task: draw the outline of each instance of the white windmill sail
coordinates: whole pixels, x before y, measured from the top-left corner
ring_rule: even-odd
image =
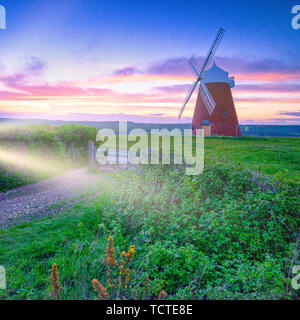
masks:
[[[220,28],[210,48],[202,66],[200,69],[196,59],[193,55],[189,61],[191,66],[197,77],[197,80],[193,83],[183,104],[179,112],[179,118],[180,118],[195,89],[200,81],[199,91],[206,107],[210,115],[211,115],[215,108],[216,104],[205,84],[202,80],[202,76],[213,57],[224,35],[225,31],[223,28]]]
[[[209,91],[204,82],[201,80],[200,82],[199,91],[204,103],[206,107],[208,112],[209,112],[209,115],[211,115],[215,108],[216,104]]]
[[[201,78],[203,74],[206,69],[209,65],[212,60],[219,45],[225,33],[225,30],[222,28],[220,28],[210,48],[202,66],[202,68],[200,72],[200,76]]]
[[[194,82],[193,83],[189,91],[187,96],[186,97],[184,102],[179,112],[179,118],[180,118],[184,110],[192,95],[194,91],[194,90],[198,84],[200,80],[198,80]]]
[[[197,76],[198,78],[200,75],[200,68],[197,60],[194,56],[193,54],[189,61],[189,63],[191,66],[193,70]]]

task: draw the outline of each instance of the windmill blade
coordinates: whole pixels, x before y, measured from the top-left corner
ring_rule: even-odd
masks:
[[[200,67],[197,60],[194,56],[193,54],[191,58],[190,57],[189,63],[197,77],[201,76],[200,75]]]
[[[198,76],[202,77],[203,74],[207,67],[211,61],[222,39],[225,33],[225,30],[222,28],[220,28],[211,46],[205,59],[199,74],[201,74]]]
[[[200,81],[199,91],[205,105],[209,114],[210,115],[211,115],[215,108],[216,104],[210,93],[208,89],[203,81]]]
[[[193,83],[189,91],[187,96],[184,101],[184,102],[179,112],[179,116],[178,114],[179,120],[184,110],[192,95],[194,91],[200,80],[198,79],[197,81],[193,82]]]

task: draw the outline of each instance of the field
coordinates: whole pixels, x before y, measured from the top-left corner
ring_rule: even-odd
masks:
[[[81,201],[65,206],[53,215],[40,219],[17,224],[7,229],[0,229],[0,265],[5,266],[7,273],[7,291],[0,290],[0,297],[4,299],[54,299],[50,278],[52,264],[57,264],[61,288],[59,294],[62,299],[94,299],[98,297],[93,288],[98,288],[99,297],[117,299],[256,299],[299,299],[299,293],[291,287],[292,267],[299,264],[299,211],[300,151],[299,138],[211,138],[205,140],[205,172],[198,176],[186,176],[182,166],[144,166],[136,171],[96,172],[102,180],[103,193],[89,202]],[[36,128],[32,129],[36,136],[29,139],[24,130],[16,135],[19,143],[26,140],[26,149],[35,150],[40,155],[40,149],[49,148],[49,134],[55,151],[60,145],[59,157],[66,162],[66,167],[84,165],[86,142],[93,137],[92,129],[77,127],[75,132],[73,127],[43,127],[36,134]],[[2,191],[46,177],[43,175],[33,178],[27,173],[24,180],[19,180],[15,170],[12,184],[6,183]],[[72,146],[65,139],[73,140],[75,136],[81,136],[74,148],[82,155],[81,164],[72,162]],[[3,169],[1,182],[13,168],[11,163],[9,168]],[[47,136],[38,146],[36,141]],[[90,133],[78,135],[82,130]],[[57,134],[64,129],[64,135]],[[3,137],[3,141],[10,142]]]
[[[205,157],[217,157],[220,159],[224,158],[224,161],[237,164],[241,164],[252,171],[257,171],[257,172],[274,176],[278,180],[283,181],[300,182],[300,153],[299,138],[257,138],[245,137],[240,139],[234,138],[210,138],[205,141]]]

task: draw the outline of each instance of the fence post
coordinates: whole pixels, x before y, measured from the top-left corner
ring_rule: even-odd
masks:
[[[92,169],[96,168],[95,167],[95,146],[94,142],[90,140],[89,143],[89,167]]]

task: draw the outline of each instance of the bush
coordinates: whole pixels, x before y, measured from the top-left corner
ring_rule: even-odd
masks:
[[[112,186],[110,203],[106,202],[105,206],[97,204],[87,212],[82,221],[89,227],[97,225],[99,229],[91,228],[101,238],[113,233],[120,246],[125,246],[129,243],[136,243],[137,254],[133,268],[141,270],[149,276],[151,296],[156,297],[161,290],[166,290],[169,297],[175,298],[204,299],[279,299],[291,297],[285,288],[289,269],[289,258],[292,253],[291,244],[296,242],[298,226],[297,216],[293,215],[299,208],[298,196],[299,186],[291,184],[281,185],[271,179],[267,189],[263,183],[264,177],[254,178],[250,172],[241,168],[237,172],[236,167],[213,162],[207,164],[204,174],[197,176],[185,176],[182,168],[174,166],[149,166],[138,176],[118,177],[116,184]]]
[[[30,126],[10,127],[10,126],[1,128],[0,135],[0,140],[1,148],[18,152],[25,156],[27,154],[37,159],[55,162],[66,167],[82,165],[86,165],[88,158],[88,140],[96,140],[97,128],[79,125],[64,125],[60,126],[38,125],[28,125]],[[48,174],[34,173],[18,168],[13,164],[8,164],[0,156],[0,192],[4,192],[10,189],[16,188],[51,176],[50,171]]]

